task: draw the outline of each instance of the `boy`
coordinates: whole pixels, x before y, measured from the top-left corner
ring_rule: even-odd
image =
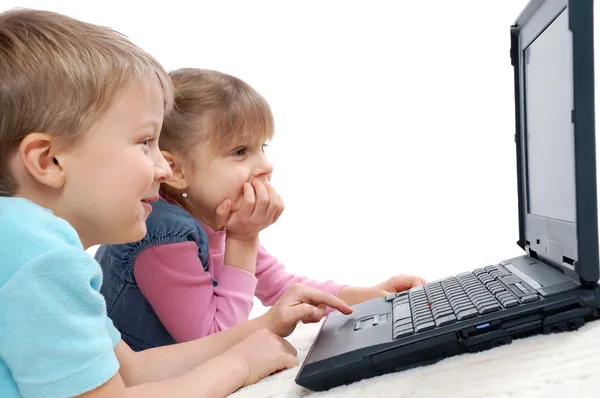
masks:
[[[296,365],[295,351],[284,339],[299,321],[319,321],[326,305],[347,313],[351,311],[342,301],[323,292],[301,287],[292,288],[265,316],[205,339],[134,354],[106,316],[106,305],[99,291],[102,280],[100,266],[83,250],[95,244],[139,241],[146,233],[145,220],[151,210],[149,203],[157,199],[159,184],[172,173],[156,145],[164,114],[171,108],[173,95],[170,79],[158,62],[114,31],[49,12],[18,10],[0,14],[0,265],[0,397],[34,397],[217,397],[226,395],[277,370]]]

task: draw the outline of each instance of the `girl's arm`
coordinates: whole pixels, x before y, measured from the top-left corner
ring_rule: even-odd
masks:
[[[332,281],[322,282],[311,280],[305,277],[297,276],[286,271],[284,265],[266,251],[261,244],[258,251],[256,269],[256,276],[258,280],[255,294],[265,306],[271,306],[275,302],[294,284],[300,284],[329,292],[337,297],[343,286]]]
[[[256,269],[256,262],[259,242],[258,237],[246,240],[240,240],[227,236],[226,239],[224,254],[224,265],[227,267],[233,267],[246,272],[252,275],[255,275]],[[254,290],[251,295],[252,297],[254,294]],[[252,286],[255,287],[256,283]]]
[[[399,275],[392,277],[380,284],[368,287],[340,285],[332,281],[320,282],[288,273],[280,262],[266,251],[261,245],[257,255],[256,276],[258,280],[256,290],[256,295],[266,307],[273,304],[292,284],[297,283],[327,291],[337,296],[350,306],[386,295],[392,292],[400,292],[425,283],[423,279],[415,276]],[[328,308],[326,313],[332,312],[333,308]]]
[[[142,251],[135,260],[134,269],[135,278],[140,289],[165,327],[177,342],[185,342],[215,333],[246,321],[252,308],[254,291],[257,281],[253,274],[233,267],[223,267],[220,273],[217,287],[212,285],[211,273],[205,271],[198,256],[198,247],[193,241],[153,246]]]

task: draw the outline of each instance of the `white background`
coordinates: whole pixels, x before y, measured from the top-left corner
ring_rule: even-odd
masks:
[[[277,132],[268,152],[275,166],[274,183],[287,205],[281,220],[262,234],[262,242],[294,273],[356,285],[373,285],[397,273],[418,274],[430,280],[493,263],[522,253],[516,244],[518,236],[513,88],[509,28],[527,2],[523,0],[483,1],[311,1],[293,2],[169,1],[156,3],[129,1],[0,1],[1,10],[19,6],[53,10],[94,23],[112,26],[155,56],[166,68],[197,67],[216,69],[242,78],[264,95],[274,111]],[[265,311],[257,302],[252,317]]]

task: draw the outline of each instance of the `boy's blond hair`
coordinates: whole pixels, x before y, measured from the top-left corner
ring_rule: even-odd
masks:
[[[173,100],[172,84],[167,73],[155,59],[132,43],[125,37],[109,28],[86,23],[54,12],[20,9],[0,13],[0,196],[14,196],[18,187],[9,169],[8,159],[17,149],[24,137],[33,132],[51,133],[60,136],[66,144],[73,145],[110,108],[121,91],[133,82],[150,83],[154,78],[162,86],[166,112],[171,108]]]
[[[209,145],[216,151],[224,150],[233,141],[241,141],[248,145],[265,142],[274,135],[274,123],[271,108],[263,97],[244,81],[238,78],[218,71],[193,68],[182,68],[169,73],[175,92],[174,106],[172,112],[165,116],[159,142],[160,148],[179,155],[184,158],[184,163],[194,164],[194,159],[189,156],[189,151],[199,144]],[[181,202],[181,193],[166,184],[161,184],[161,194],[169,199]]]

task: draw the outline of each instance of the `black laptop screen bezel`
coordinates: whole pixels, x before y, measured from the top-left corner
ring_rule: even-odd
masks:
[[[514,69],[517,161],[519,212],[519,238],[518,245],[532,255],[585,282],[596,283],[600,277],[598,242],[595,141],[593,14],[593,0],[533,0],[526,7],[511,28],[511,58]],[[573,71],[573,109],[572,114],[574,138],[575,165],[575,189],[576,219],[575,223],[535,215],[528,212],[526,125],[523,52],[562,11],[568,14],[569,29],[572,33]]]

